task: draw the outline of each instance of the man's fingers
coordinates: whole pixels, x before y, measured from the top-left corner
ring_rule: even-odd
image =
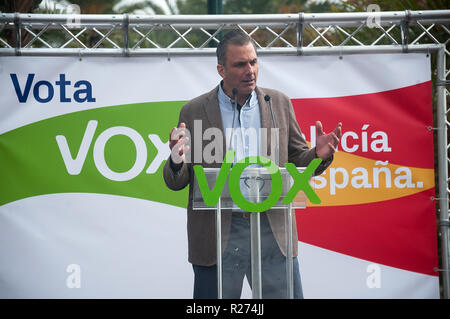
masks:
[[[189,145],[184,145],[183,148],[183,155],[186,154],[187,151],[189,151],[190,147]]]
[[[189,142],[189,137],[185,137],[181,139],[176,143],[176,147],[177,145],[179,155],[183,154],[185,151],[185,150],[187,151],[189,147],[189,145],[185,145]]]
[[[329,134],[331,137],[333,141],[333,143],[336,147],[339,143],[339,139],[337,135],[333,132]]]
[[[173,127],[171,131],[171,135],[174,134],[179,134],[180,132],[184,132],[186,128],[186,126],[184,122],[180,123],[180,124],[178,128],[177,127]]]
[[[323,135],[324,134],[323,127],[322,123],[320,121],[316,121],[316,124],[315,122],[317,136]],[[335,135],[339,138],[341,137],[342,131],[342,124],[343,123],[339,122],[334,131]]]
[[[176,164],[180,164],[185,161],[185,156],[186,152],[190,149],[190,146],[187,144],[189,140],[189,137],[185,137],[181,139],[172,147],[171,151],[171,155],[172,161]]]
[[[174,126],[171,131],[169,137],[169,148],[172,150],[175,145],[177,141],[174,138],[174,133],[176,129]]]
[[[316,127],[316,135],[319,136],[323,135],[324,134],[323,129],[322,123],[320,121],[316,121],[315,125]]]
[[[334,130],[334,131],[327,134],[324,133],[322,124],[320,121],[316,121],[315,125],[316,127],[316,137],[317,135],[316,144],[316,153],[320,158],[325,159],[329,158],[334,152],[337,152],[337,148],[339,144],[340,139],[342,135],[342,124],[340,121]]]
[[[176,127],[173,127],[172,130],[171,130],[169,135],[170,139],[171,140],[172,140],[174,136],[174,132],[176,131]]]
[[[185,128],[173,128],[171,132],[171,139],[176,140],[180,139],[182,137],[186,134],[185,132]]]
[[[186,126],[184,122],[183,121],[177,129],[176,127],[172,128],[172,129],[170,133],[169,144],[170,149],[174,149],[173,148],[186,134],[186,130],[185,132]]]
[[[328,143],[328,146],[334,151],[332,152],[337,152],[337,150],[335,146],[330,143]]]
[[[335,135],[339,138],[337,139],[340,139],[342,134],[342,124],[340,121],[334,131]]]
[[[181,157],[184,153],[184,147],[181,145],[178,149],[178,156],[180,156]]]

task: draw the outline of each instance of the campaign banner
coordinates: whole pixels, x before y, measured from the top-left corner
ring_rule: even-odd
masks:
[[[0,236],[0,298],[192,298],[193,272],[187,258],[186,212],[187,189],[176,192],[167,188],[162,177],[162,168],[169,154],[168,140],[170,129],[177,124],[179,111],[185,102],[212,89],[220,82],[214,57],[77,58],[67,57],[0,57]],[[280,90],[291,97],[298,124],[312,148],[315,144],[314,122],[320,119],[327,133],[342,121],[343,134],[333,163],[324,174],[315,178],[313,184],[321,202],[296,211],[299,240],[300,271],[305,298],[439,298],[439,286],[435,216],[433,147],[430,60],[425,54],[379,54],[336,57],[267,56],[259,57],[259,85]],[[251,297],[247,284],[242,296]]]

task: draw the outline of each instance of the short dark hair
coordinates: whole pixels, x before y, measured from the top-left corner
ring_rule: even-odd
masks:
[[[253,41],[246,33],[239,29],[230,31],[224,35],[218,46],[216,50],[217,59],[219,65],[225,65],[226,61],[226,51],[229,44],[241,46],[247,45],[250,41],[254,47],[256,52],[255,45]]]

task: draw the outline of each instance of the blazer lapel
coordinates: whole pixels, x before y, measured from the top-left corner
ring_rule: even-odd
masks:
[[[267,128],[267,134],[266,136],[262,136],[262,140],[261,143],[264,143],[266,140],[267,150],[265,151],[271,150],[271,132],[270,128],[273,128],[273,124],[270,110],[268,102],[264,99],[265,95],[264,91],[261,88],[257,87],[256,90],[258,100],[260,109],[261,124],[261,128]]]
[[[222,134],[223,156],[221,157],[224,158],[226,147],[225,133],[224,131],[222,118],[220,109],[217,95],[218,93],[218,85],[214,89],[207,94],[205,101],[203,104],[204,111],[206,115],[206,119],[207,119],[211,127],[218,128],[221,130]]]

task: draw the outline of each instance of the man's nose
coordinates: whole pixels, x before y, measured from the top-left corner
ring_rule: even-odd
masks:
[[[249,63],[246,64],[246,72],[249,73],[253,73],[254,69],[253,65],[249,62]]]

